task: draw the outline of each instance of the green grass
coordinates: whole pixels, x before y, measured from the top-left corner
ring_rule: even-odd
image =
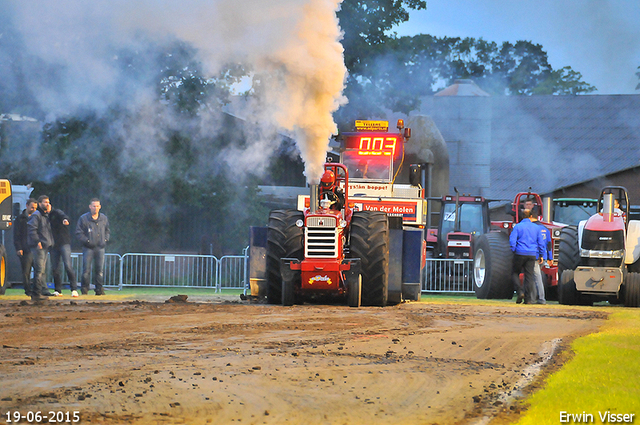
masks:
[[[560,422],[560,411],[576,414],[585,412],[593,415],[594,423],[601,423],[598,412],[626,413],[635,414],[634,423],[640,423],[640,309],[615,309],[599,332],[576,339],[571,346],[575,356],[557,372],[549,376],[543,388],[528,399],[529,409],[517,424],[556,424]]]

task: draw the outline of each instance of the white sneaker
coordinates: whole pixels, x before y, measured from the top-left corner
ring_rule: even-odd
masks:
[[[63,296],[62,293],[58,292],[59,291],[54,291],[54,294],[52,294],[56,297],[61,297]]]
[[[79,295],[77,291],[75,290],[74,289],[71,293],[71,296],[74,297],[79,297]]]

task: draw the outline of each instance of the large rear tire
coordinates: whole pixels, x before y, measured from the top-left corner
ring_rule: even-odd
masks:
[[[565,270],[575,270],[579,264],[580,260],[580,255],[578,241],[578,229],[574,226],[568,226],[561,229],[558,258],[558,275],[560,278]]]
[[[267,278],[267,302],[271,304],[279,304],[283,301],[282,296],[282,278],[280,270],[280,266],[281,258],[294,258],[302,260],[303,256],[303,229],[296,225],[296,221],[304,219],[303,213],[296,210],[272,210],[269,217],[267,236],[267,262],[266,266]]]
[[[627,307],[640,307],[640,273],[629,272],[626,277],[624,287],[624,305]]]
[[[7,288],[6,273],[6,251],[4,246],[0,245],[0,295],[4,295]]]
[[[350,258],[361,258],[362,292],[362,305],[369,306],[386,306],[388,298],[389,252],[389,227],[387,215],[381,212],[367,211],[360,211],[353,214],[350,233]]]
[[[482,235],[476,239],[474,251],[473,270],[473,282],[475,294],[478,299],[512,299],[514,291],[512,280],[513,254],[510,247],[508,235],[502,232],[491,232]]]

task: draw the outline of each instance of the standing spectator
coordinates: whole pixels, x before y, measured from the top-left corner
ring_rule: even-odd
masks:
[[[516,303],[520,303],[524,300],[526,304],[531,304],[535,302],[536,292],[534,278],[534,267],[536,262],[539,258],[543,258],[545,247],[543,237],[538,226],[532,223],[530,219],[531,215],[531,210],[525,209],[523,213],[525,218],[519,223],[515,225],[510,236],[510,245],[514,255],[512,277],[514,287],[517,293],[517,298]],[[523,285],[520,283],[519,274],[524,268],[524,280]]]
[[[104,269],[105,247],[110,237],[109,223],[106,215],[100,213],[101,205],[99,198],[92,198],[88,207],[90,211],[84,214],[79,218],[76,229],[76,236],[83,245],[83,271],[81,283],[82,287],[82,294],[85,295],[89,292],[90,282],[91,267],[92,261],[94,266],[94,285],[95,295],[104,295],[103,287],[104,275]]]
[[[72,267],[71,258],[71,240],[69,228],[70,223],[69,218],[61,209],[52,209],[49,216],[54,240],[54,245],[51,250],[51,264],[55,289],[54,296],[62,296],[62,274],[60,266],[61,259],[68,278],[72,297],[78,297],[76,274]]]
[[[25,295],[31,296],[32,285],[31,278],[31,271],[33,264],[33,256],[29,247],[27,237],[27,224],[30,217],[37,208],[37,201],[30,197],[26,202],[26,207],[17,218],[14,225],[14,246],[21,263],[23,286],[25,291]]]
[[[537,208],[533,206],[533,201],[527,200],[524,205],[525,209],[529,209],[532,213],[530,218],[531,222],[539,226],[539,230],[543,236],[545,246],[543,258],[537,261],[534,265],[534,281],[537,294],[536,301],[537,304],[546,304],[545,292],[541,269],[541,265],[546,261],[549,267],[552,265],[553,259],[553,248],[550,230],[538,220],[538,215]]]
[[[43,195],[38,198],[38,205],[36,210],[30,215],[27,225],[27,237],[28,245],[33,256],[34,266],[34,282],[31,292],[31,299],[35,301],[44,300],[43,296],[52,296],[53,294],[49,292],[46,286],[46,269],[47,255],[54,242],[49,219],[49,215],[51,208],[48,196]]]

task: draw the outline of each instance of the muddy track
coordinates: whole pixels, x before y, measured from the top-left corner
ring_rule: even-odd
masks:
[[[1,365],[3,376],[0,392],[0,413],[18,411],[78,411],[83,421],[107,423],[180,423],[309,424],[322,423],[443,424],[472,423],[484,420],[513,401],[533,365],[541,363],[552,344],[556,349],[579,335],[595,331],[606,316],[596,310],[563,308],[558,306],[516,306],[512,307],[408,304],[393,307],[351,309],[347,307],[308,305],[286,307],[228,302],[169,303],[153,302],[92,302],[54,299],[42,307],[16,301],[0,302]]]

